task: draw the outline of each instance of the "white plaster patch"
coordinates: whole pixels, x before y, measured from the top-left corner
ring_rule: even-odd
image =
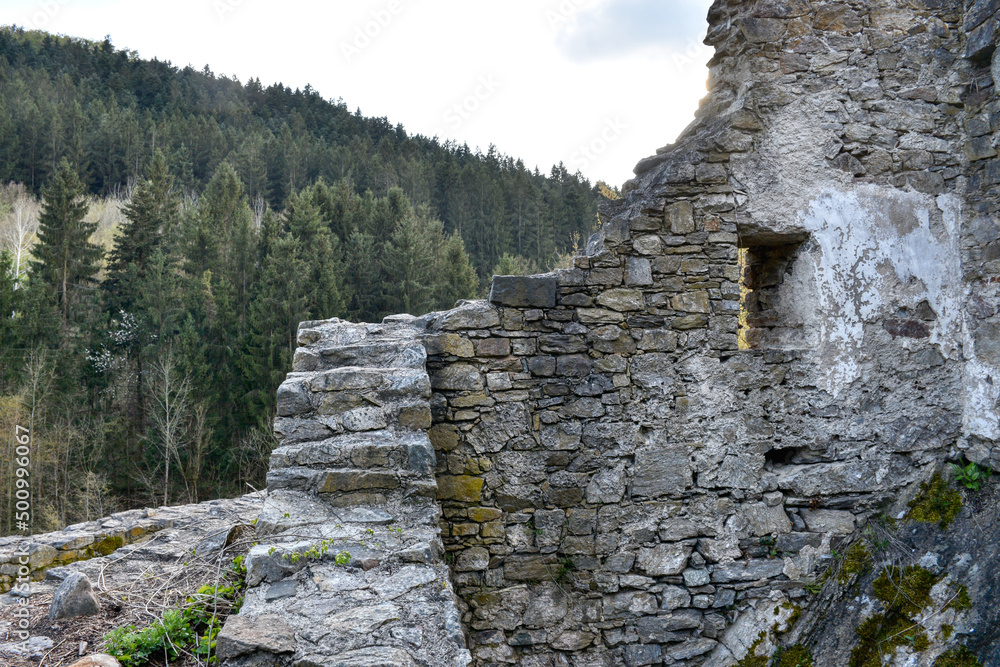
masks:
[[[1000,439],[1000,417],[997,407],[1000,402],[1000,384],[993,379],[996,370],[990,365],[984,364],[970,355],[964,369],[964,385],[966,392],[966,397],[964,402],[963,423],[965,433],[988,439]],[[971,336],[967,336],[967,339],[971,345]]]
[[[819,319],[818,351],[825,379],[825,389],[835,396],[860,376],[860,363],[865,324],[887,315],[885,308],[894,302],[911,307],[926,299],[939,318],[931,330],[931,342],[938,345],[944,357],[954,356],[961,333],[962,282],[958,230],[961,211],[959,199],[951,195],[930,196],[864,184],[850,191],[831,189],[810,202],[799,215],[800,224],[811,232],[819,250],[814,263]]]

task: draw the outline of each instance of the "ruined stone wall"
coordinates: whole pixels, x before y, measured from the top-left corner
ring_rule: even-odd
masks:
[[[777,619],[756,616],[800,596],[838,544],[888,501],[900,502],[947,457],[963,453],[980,462],[999,456],[996,439],[995,290],[997,100],[990,71],[992,49],[975,45],[981,30],[996,30],[995,3],[885,2],[717,2],[711,11],[712,86],[695,123],[678,142],[639,164],[624,198],[602,211],[603,227],[573,269],[533,278],[494,278],[489,304],[476,303],[430,318],[426,335],[444,536],[478,664],[731,664]],[[741,270],[747,321],[740,349]]]
[[[711,87],[694,123],[675,144],[640,162],[621,199],[603,207],[601,228],[571,269],[533,277],[494,277],[488,301],[467,302],[446,313],[391,318],[383,325],[305,324],[293,373],[279,391],[281,449],[274,454],[262,526],[293,552],[296,531],[350,542],[351,567],[372,564],[371,574],[352,574],[352,599],[329,604],[340,615],[359,614],[375,634],[299,631],[294,656],[378,650],[400,665],[467,661],[450,619],[461,617],[475,666],[734,665],[752,651],[769,652],[838,550],[878,511],[896,515],[945,459],[1000,460],[1000,324],[997,319],[998,201],[997,1],[924,0],[718,2],[710,11]],[[261,576],[249,614],[270,614],[264,584],[293,576],[304,586],[279,608],[317,624],[343,576],[329,567],[316,577],[308,564],[287,571],[264,543],[250,559]],[[418,619],[384,596],[380,576],[428,605],[435,642],[407,644]],[[402,518],[403,536],[368,554],[360,526],[384,524]],[[971,620],[925,652],[926,665],[973,626]],[[336,524],[339,507],[352,511],[351,528]],[[401,564],[416,557],[423,579]]]
[[[293,370],[279,391],[275,449],[248,567],[247,601],[218,636],[219,658],[229,667],[260,665],[378,667],[630,667],[668,665],[727,667],[774,652],[780,633],[818,649],[815,665],[848,665],[859,622],[879,606],[851,602],[878,574],[855,572],[857,588],[845,589],[836,575],[816,594],[824,570],[877,512],[901,518],[918,486],[950,459],[1000,464],[1000,96],[1000,0],[717,1],[710,11],[711,85],[695,122],[676,143],[640,162],[621,199],[601,209],[602,226],[572,268],[534,277],[494,277],[488,301],[463,302],[450,311],[362,326],[336,320],[302,323]],[[996,626],[1000,580],[996,549],[995,508],[967,508],[950,535],[907,524],[903,555],[940,576],[933,595],[937,610],[920,615],[930,646],[900,648],[891,664],[928,667],[950,646],[966,641],[995,663]],[[35,558],[71,560],[106,534],[36,537]],[[974,597],[970,609],[945,608],[961,577]]]

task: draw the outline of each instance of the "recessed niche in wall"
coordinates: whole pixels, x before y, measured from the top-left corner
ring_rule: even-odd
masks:
[[[811,314],[806,306],[812,280],[799,260],[809,235],[798,233],[757,235],[742,238],[739,253],[741,301],[739,329],[739,349],[805,349],[813,346],[815,337],[810,326]]]

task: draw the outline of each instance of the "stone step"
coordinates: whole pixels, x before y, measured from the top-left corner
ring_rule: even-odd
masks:
[[[431,392],[430,379],[423,369],[379,369],[352,367],[346,367],[313,373],[291,373],[278,389],[277,411],[280,417],[315,415],[324,416],[339,415],[363,408],[385,408],[397,404],[430,399]]]
[[[417,431],[397,433],[383,430],[363,433],[346,434],[316,442],[282,446],[272,452],[270,459],[270,470],[297,467],[352,467],[360,469],[380,469],[405,470],[420,474],[432,474],[436,461],[435,451],[426,433]]]
[[[298,348],[293,361],[293,370],[298,372],[319,371],[345,367],[367,367],[423,369],[426,361],[426,351],[423,345],[413,340],[393,339],[378,339],[340,347],[326,345],[316,348]]]
[[[421,474],[401,472],[389,469],[365,470],[355,468],[321,469],[298,467],[291,467],[270,471],[267,476],[268,489],[284,489],[301,491],[321,498],[338,506],[347,506],[352,503],[363,502],[380,505],[388,502],[390,498],[415,496],[434,497],[437,492],[437,484],[433,479]]]

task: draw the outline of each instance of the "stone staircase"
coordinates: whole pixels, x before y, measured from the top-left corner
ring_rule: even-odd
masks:
[[[420,327],[406,316],[375,325],[352,324],[337,320],[302,323],[293,370],[279,390],[276,429],[282,444],[271,455],[267,497],[257,523],[260,540],[247,557],[249,589],[241,612],[227,621],[216,646],[220,660],[228,666],[287,665],[298,667],[465,667],[470,661],[440,537],[440,510],[436,503],[435,454],[426,432],[430,425],[430,381],[425,367],[426,351],[417,338]]]

